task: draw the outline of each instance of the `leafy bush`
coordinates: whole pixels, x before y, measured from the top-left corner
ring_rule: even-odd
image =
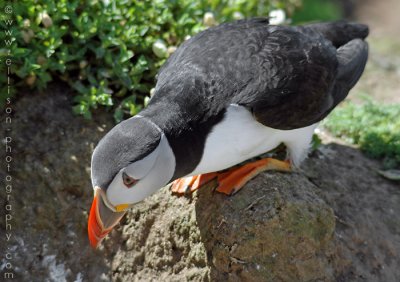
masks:
[[[376,158],[383,159],[385,168],[393,168],[400,165],[400,104],[386,105],[381,105],[371,101],[362,104],[346,103],[345,105],[334,110],[330,116],[324,122],[325,127],[336,136],[341,137],[350,142],[359,145],[364,152],[371,157]]]
[[[303,0],[301,7],[292,17],[293,23],[297,24],[312,21],[324,21],[337,20],[343,17],[342,11],[340,5],[338,1],[328,0]]]
[[[124,114],[134,115],[142,108],[155,82],[154,77],[158,69],[164,62],[169,53],[184,40],[185,36],[192,35],[204,29],[203,17],[206,12],[212,11],[219,22],[241,17],[266,16],[272,6],[292,10],[300,0],[265,1],[251,0],[174,0],[138,1],[124,0],[120,1],[100,0],[95,1],[65,0],[54,1],[44,0],[40,1],[26,0],[15,4],[16,25],[13,26],[13,34],[17,34],[17,44],[13,44],[11,52],[14,60],[18,61],[13,70],[16,75],[13,85],[21,88],[26,87],[44,89],[49,81],[60,78],[70,84],[79,93],[75,98],[74,111],[87,117],[91,117],[91,110],[101,105],[115,108],[115,119],[120,120]],[[207,17],[208,25],[213,24],[213,18]],[[6,77],[2,76],[0,81],[4,86]],[[6,90],[3,86],[2,93],[3,102]],[[4,21],[1,28],[6,29]]]

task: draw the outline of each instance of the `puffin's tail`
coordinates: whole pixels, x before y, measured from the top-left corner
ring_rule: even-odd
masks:
[[[337,80],[346,84],[349,89],[353,87],[359,79],[365,67],[368,57],[368,44],[364,41],[360,39],[354,39],[337,49],[337,57],[339,65],[338,68]]]
[[[368,26],[363,24],[353,23],[345,21],[333,21],[335,22],[320,23],[316,23],[305,25],[303,26],[317,32],[323,35],[326,39],[330,40],[335,47],[338,48],[343,45],[354,39],[364,39],[368,36],[369,32]]]
[[[336,53],[338,61],[338,65],[336,81],[332,90],[331,94],[333,98],[334,103],[334,107],[343,100],[347,95],[350,90],[357,82],[361,76],[364,70],[368,57],[368,44],[363,40],[358,38],[352,40],[346,44],[338,48]]]
[[[316,23],[303,26],[304,30],[306,30],[319,33],[331,42],[337,49],[336,53],[338,64],[336,80],[331,90],[330,94],[333,100],[328,112],[334,109],[341,101],[345,99],[351,89],[357,82],[361,76],[367,63],[368,55],[368,44],[363,40],[368,36],[369,32],[368,26],[356,23],[351,23],[344,21],[335,21],[337,22],[320,23]]]

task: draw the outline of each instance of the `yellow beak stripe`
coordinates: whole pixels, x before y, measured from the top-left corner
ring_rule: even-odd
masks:
[[[129,204],[122,204],[115,206],[115,208],[117,212],[121,212],[125,210],[129,207]]]

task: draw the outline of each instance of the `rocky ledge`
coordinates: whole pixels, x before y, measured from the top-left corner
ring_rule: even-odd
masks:
[[[9,242],[1,241],[2,247],[12,251],[15,276],[18,281],[242,281],[400,281],[400,188],[398,184],[382,178],[377,172],[380,164],[363,156],[356,148],[332,143],[322,146],[314,152],[298,171],[291,173],[266,172],[256,177],[236,195],[229,197],[213,192],[212,185],[203,188],[188,197],[176,197],[166,187],[134,208],[104,242],[102,247],[95,251],[89,247],[86,231],[87,216],[92,196],[89,175],[90,156],[95,144],[112,125],[110,114],[98,111],[91,122],[72,115],[69,105],[71,101],[64,87],[54,86],[45,94],[25,94],[14,105],[15,113],[12,128],[14,157],[12,204],[13,224],[12,236]],[[4,177],[5,171],[0,171],[0,177]],[[0,220],[4,227],[4,216]],[[5,193],[1,193],[3,203]]]

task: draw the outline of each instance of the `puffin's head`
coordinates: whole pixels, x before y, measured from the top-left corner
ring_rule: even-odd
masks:
[[[175,168],[175,159],[172,151],[165,136],[159,127],[146,118],[136,116],[120,123],[104,136],[95,149],[92,156],[91,171],[92,184],[94,189],[94,198],[90,212],[88,226],[88,232],[90,243],[94,248],[106,236],[119,221],[130,206],[141,201],[162,187],[169,183],[173,176]]]

